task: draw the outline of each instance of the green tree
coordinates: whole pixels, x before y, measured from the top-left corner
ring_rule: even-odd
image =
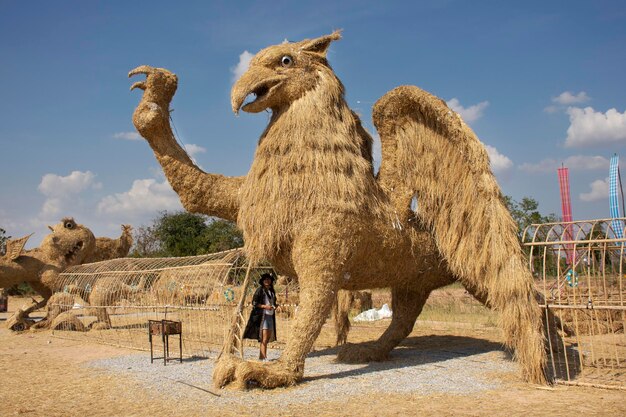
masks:
[[[133,231],[134,243],[129,256],[136,257],[156,257],[161,256],[162,250],[161,243],[155,234],[155,230],[154,226],[147,226],[143,225]]]
[[[208,227],[206,223],[206,218],[201,215],[180,211],[182,212],[171,213],[163,212],[156,221],[154,226],[155,230],[155,235],[161,243],[165,256],[192,256],[207,253],[204,238],[205,233]]]
[[[520,238],[525,228],[532,224],[537,224],[555,222],[559,221],[559,218],[553,213],[547,215],[543,215],[538,211],[539,203],[531,197],[523,197],[520,203],[509,196],[505,196],[504,201],[513,218],[518,225],[518,234]]]
[[[205,232],[204,237],[207,245],[208,253],[219,252],[243,246],[243,236],[241,232],[234,223],[220,219],[213,219],[209,224]]]
[[[524,230],[532,224],[536,224],[558,222],[560,219],[553,213],[546,215],[542,215],[539,211],[539,205],[537,201],[530,197],[523,197],[520,203],[509,196],[505,196],[504,201],[518,227],[518,236],[521,241]],[[544,259],[542,255],[543,247],[536,247],[534,251],[533,264],[533,271],[538,275],[543,269],[543,265]],[[548,251],[545,258],[546,268],[547,275],[554,275],[557,270],[557,259],[552,251]],[[523,246],[523,251],[529,257],[531,252],[529,246]]]
[[[243,236],[234,223],[219,219],[210,218],[203,215],[181,211],[173,213],[163,212],[154,220],[152,225],[139,227],[135,233],[135,243],[131,256],[140,257],[169,256],[191,256],[217,252],[243,246]]]

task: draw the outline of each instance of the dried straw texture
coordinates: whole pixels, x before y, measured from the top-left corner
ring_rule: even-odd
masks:
[[[177,88],[177,76],[166,70],[145,66],[141,66],[129,72],[129,77],[139,74],[148,74],[147,80],[134,83],[130,90],[137,88],[145,90],[140,103],[134,112],[133,119],[134,124],[139,133],[148,141],[167,178],[169,183],[178,194],[184,207],[190,212],[211,213],[216,216],[236,222],[238,212],[237,191],[242,181],[241,177],[227,177],[220,175],[205,173],[193,162],[187,153],[177,142],[169,123],[169,104]]]
[[[131,225],[121,225],[122,233],[120,237],[116,239],[112,239],[107,237],[96,237],[95,248],[92,254],[85,259],[84,263],[90,263],[113,259],[126,257],[128,254],[133,243],[132,230]]]
[[[412,87],[392,91],[375,108],[375,119],[383,142],[383,163],[378,178],[374,176],[371,149],[372,140],[344,99],[344,88],[325,59],[330,42],[341,38],[337,32],[327,36],[265,48],[252,59],[248,70],[231,89],[232,110],[254,112],[271,109],[272,118],[260,138],[251,169],[245,178],[228,178],[199,171],[176,142],[169,127],[169,103],[176,89],[177,77],[166,70],[143,66],[130,73],[146,73],[147,80],[134,85],[146,91],[134,115],[135,126],[151,145],[168,178],[189,210],[236,220],[244,235],[246,252],[253,263],[266,258],[280,273],[297,277],[300,284],[300,305],[287,345],[278,364],[267,364],[226,361],[213,380],[218,387],[231,381],[239,387],[254,379],[266,387],[284,385],[303,377],[304,360],[331,309],[338,290],[392,287],[395,315],[383,337],[365,348],[349,346],[342,350],[344,359],[381,359],[409,333],[431,290],[460,279],[473,294],[501,312],[508,343],[515,348],[526,379],[543,382],[544,355],[539,311],[533,297],[531,277],[523,265],[512,219],[503,205],[482,144],[441,101]],[[411,199],[417,195],[419,212],[411,211]],[[256,99],[244,105],[245,98],[253,94]]]
[[[47,310],[46,317],[33,325],[30,329],[33,330],[43,330],[50,329],[53,322],[59,315],[70,310],[74,304],[74,299],[73,295],[66,293],[55,293],[50,298],[47,305]]]
[[[8,327],[17,330],[27,329],[31,324],[28,320],[29,313],[44,306],[52,295],[52,289],[58,279],[60,273],[70,266],[81,264],[93,251],[95,246],[95,238],[89,229],[76,223],[70,218],[64,218],[60,223],[50,228],[52,232],[44,238],[39,248],[23,251],[17,256],[13,249],[10,256],[0,257],[0,287],[7,288],[25,281],[44,298],[41,302],[35,302],[30,306],[19,311],[10,322]],[[17,246],[23,248],[26,241],[22,238]]]
[[[443,101],[415,87],[404,86],[393,90],[378,101],[374,108],[374,122],[381,135],[383,158],[380,174],[381,184],[392,189],[399,184],[407,185],[417,197],[419,217],[432,232],[440,252],[446,260],[450,269],[477,298],[486,300],[487,305],[501,312],[501,321],[506,337],[506,345],[514,349],[525,379],[535,382],[545,382],[544,369],[546,359],[540,309],[535,300],[532,275],[525,264],[516,233],[517,228],[504,203],[500,190],[490,169],[488,156],[484,147],[457,114],[448,109]]]
[[[337,296],[336,300],[333,305],[332,316],[336,334],[336,346],[346,344],[348,334],[351,326],[349,316],[352,310],[356,309],[359,313],[372,308],[372,296],[371,292],[365,291],[351,291],[339,290]]]
[[[351,324],[349,319],[349,315],[354,298],[352,291],[339,290],[337,296],[336,300],[333,306],[333,317],[336,336],[336,345],[338,346],[346,343]]]
[[[80,332],[84,332],[87,330],[84,325],[79,319],[79,318],[70,311],[67,311],[60,314],[54,319],[50,325],[50,330],[58,330]]]

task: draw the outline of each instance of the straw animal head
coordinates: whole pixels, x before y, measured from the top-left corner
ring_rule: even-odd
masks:
[[[131,235],[132,231],[132,225],[127,224],[123,224],[121,225],[122,235]]]
[[[42,242],[41,248],[47,255],[51,259],[59,260],[67,266],[77,265],[83,262],[86,256],[90,254],[94,250],[95,242],[95,238],[92,232],[87,228],[82,225],[76,223],[73,218],[68,217],[61,220],[62,221],[54,226],[48,226],[52,233],[46,236]]]
[[[255,113],[268,109],[276,110],[286,106],[303,96],[307,92],[316,86],[322,73],[333,73],[326,59],[327,49],[332,41],[340,39],[340,34],[337,30],[331,34],[314,39],[291,43],[285,43],[268,47],[262,50],[251,60],[249,68],[234,85],[231,92],[231,103],[233,111],[237,114],[241,108],[247,112]],[[255,95],[253,101],[244,104],[245,99],[251,94]]]

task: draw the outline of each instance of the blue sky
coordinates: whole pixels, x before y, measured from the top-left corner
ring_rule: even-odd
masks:
[[[141,92],[129,92],[128,70],[142,64],[168,68],[179,75],[179,88],[172,105],[176,133],[205,171],[231,175],[244,175],[250,166],[256,142],[268,120],[268,114],[234,116],[230,109],[230,90],[237,69],[247,57],[272,44],[315,37],[343,28],[343,39],[330,46],[329,61],[346,87],[348,103],[363,116],[367,129],[373,131],[370,105],[386,92],[401,84],[414,84],[446,100],[468,122],[491,153],[493,167],[504,193],[518,200],[527,195],[539,200],[541,212],[561,214],[556,169],[562,162],[570,168],[574,219],[608,217],[608,158],[615,152],[626,158],[626,4],[622,1],[448,1],[388,2],[384,1],[248,2],[217,1],[211,2],[36,1],[30,2],[0,1],[0,226],[14,237],[36,232],[30,245],[37,244],[47,232],[46,226],[69,214],[99,235],[118,236],[120,223],[149,224],[159,211],[181,208],[146,142],[138,139],[130,119]]]

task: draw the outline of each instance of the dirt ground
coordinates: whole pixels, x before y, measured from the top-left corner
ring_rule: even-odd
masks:
[[[522,383],[515,372],[500,372],[493,375],[497,388],[476,391],[467,386],[467,393],[452,393],[438,392],[427,394],[416,392],[353,395],[347,398],[325,400],[287,405],[275,402],[272,393],[262,394],[254,405],[244,401],[226,406],[212,406],[209,399],[221,393],[208,385],[205,390],[195,387],[179,387],[190,391],[184,396],[153,391],[143,380],[136,378],[129,372],[108,372],[91,364],[99,361],[124,357],[128,355],[142,355],[149,364],[149,354],[91,343],[59,339],[46,332],[13,334],[4,327],[5,313],[0,313],[0,415],[47,416],[189,416],[204,415],[211,416],[260,415],[283,416],[353,416],[357,415],[380,416],[432,415],[449,416],[519,416],[523,415],[546,416],[576,415],[619,416],[626,415],[626,391],[563,386],[541,387]],[[465,343],[494,346],[499,337],[498,332],[492,329],[477,330],[451,326],[419,323],[404,345],[408,349],[433,349],[443,346]],[[380,325],[370,326],[355,326],[350,336],[350,342],[376,338],[385,328]],[[317,348],[322,349],[332,338],[332,329],[325,328]],[[295,386],[280,392],[296,396],[303,386]]]

